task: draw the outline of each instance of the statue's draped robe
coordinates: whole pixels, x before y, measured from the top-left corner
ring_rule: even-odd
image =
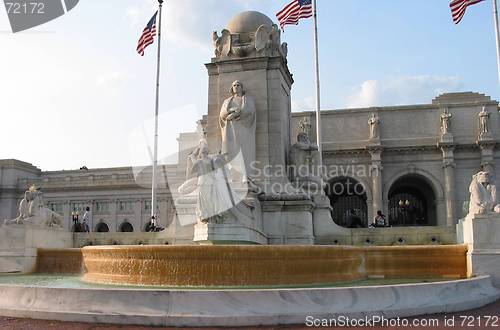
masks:
[[[234,101],[235,97],[231,97],[225,100],[222,106],[219,118],[222,135],[222,153],[227,155],[229,160],[235,159],[241,150],[245,166],[246,176],[251,172],[251,163],[256,160],[256,148],[255,150],[256,139],[255,135],[256,129],[256,108],[254,98],[244,95],[242,97],[241,107]],[[231,108],[237,108],[241,111],[239,119],[228,120],[226,118]],[[243,170],[243,168],[238,170]]]
[[[208,222],[215,217],[223,215],[223,214],[234,206],[230,194],[225,178],[223,169],[216,165],[215,160],[207,157],[199,160],[195,163],[193,169],[198,175],[198,185],[199,189],[196,213],[200,220],[204,222]]]

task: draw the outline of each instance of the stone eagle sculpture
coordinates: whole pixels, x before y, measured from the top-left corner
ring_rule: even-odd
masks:
[[[232,45],[231,38],[231,34],[227,29],[223,29],[220,37],[216,31],[213,32],[212,37],[215,49],[215,56],[218,57],[223,56],[227,56],[231,53]]]
[[[281,32],[279,26],[275,24],[261,24],[256,32],[246,33],[233,33],[226,29],[222,30],[221,35],[215,30],[212,34],[212,38],[215,50],[214,51],[216,58],[232,57],[265,56],[282,56],[286,62],[288,51],[288,47],[287,43],[281,43]]]
[[[279,29],[277,25],[270,26],[265,24],[260,26],[256,32],[255,37],[255,47],[258,53],[264,50],[270,53],[270,54],[274,54],[279,51],[281,34]]]

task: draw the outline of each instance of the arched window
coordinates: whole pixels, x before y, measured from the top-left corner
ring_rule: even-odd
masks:
[[[367,197],[365,187],[358,181],[349,177],[337,177],[329,182],[326,188],[326,195],[330,198],[330,202],[333,209],[332,212],[332,216],[335,223],[341,226],[354,228],[359,227],[368,227],[367,210]]]
[[[406,175],[397,180],[391,187],[389,191],[389,225],[394,226],[431,226],[436,225],[437,221],[436,210],[436,199],[434,191],[426,178],[420,175],[413,174]]]
[[[125,221],[120,225],[119,230],[121,232],[133,232],[134,230],[133,226],[129,222]]]
[[[95,231],[98,232],[109,232],[109,228],[107,224],[106,223],[101,221],[102,222],[99,222],[96,226]]]

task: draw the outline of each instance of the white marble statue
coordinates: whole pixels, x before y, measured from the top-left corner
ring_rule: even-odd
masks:
[[[24,197],[21,201],[19,207],[19,216],[12,220],[6,220],[3,224],[31,224],[48,227],[62,227],[63,223],[63,217],[44,206],[42,192],[33,185],[27,192],[26,190]]]
[[[298,126],[300,132],[305,133],[309,138],[310,131],[312,126],[310,122],[308,117],[304,117],[299,121],[299,125]]]
[[[481,171],[473,176],[469,189],[470,194],[469,211],[469,216],[473,216],[479,214],[500,213],[500,206],[497,200],[497,193],[495,184],[492,181],[490,177],[490,173],[485,171]]]
[[[231,90],[232,96],[225,100],[221,108],[219,119],[222,136],[222,148],[221,152],[229,162],[234,159],[241,153],[244,164],[243,168],[236,169],[246,178],[250,172],[251,164],[256,158],[256,106],[253,97],[246,95],[244,88],[240,81],[237,80],[232,83]]]
[[[489,133],[489,119],[490,115],[488,111],[487,112],[486,107],[483,107],[481,112],[479,114],[479,131],[480,135],[487,134]]]
[[[178,190],[182,195],[188,195],[195,192],[197,197],[196,215],[199,220],[204,223],[220,223],[224,221],[226,212],[235,206],[234,196],[225,173],[225,160],[221,155],[209,156],[207,141],[202,140],[194,152],[190,154],[188,164],[192,164],[187,168],[191,176]]]
[[[449,112],[447,108],[446,107],[440,117],[440,125],[441,133],[442,135],[446,135],[450,133],[450,124],[452,116]]]
[[[197,207],[197,215],[201,222],[220,223],[224,221],[225,213],[234,206],[231,189],[228,184],[227,178],[224,172],[224,160],[220,157],[211,158],[208,154],[208,147],[206,144],[201,148],[199,160],[194,164],[195,170],[198,174],[198,185],[199,189]]]
[[[381,122],[378,116],[375,113],[369,118],[368,123],[370,131],[370,140],[380,139],[380,123]]]

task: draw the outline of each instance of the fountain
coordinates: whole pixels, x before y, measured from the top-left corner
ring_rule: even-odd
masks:
[[[360,280],[376,277],[390,279],[412,278],[431,279],[461,279],[466,278],[466,246],[375,247],[371,248],[348,246],[229,246],[121,246],[87,247],[82,250],[86,272],[83,277],[83,281],[95,283],[178,287],[231,287],[260,286],[265,287],[325,285]]]
[[[304,324],[306,316],[321,319],[328,319],[340,316],[353,318],[380,317],[392,318],[446,312],[455,312],[479,307],[495,301],[500,297],[500,292],[492,286],[490,276],[467,277],[466,255],[468,246],[407,246],[385,247],[309,246],[217,246],[101,246],[78,249],[48,249],[39,251],[37,267],[38,271],[52,274],[12,275],[0,275],[0,316],[25,317],[68,321],[165,326],[229,326],[291,324]]]
[[[214,32],[215,56],[207,66],[209,73],[209,104],[207,126],[199,145],[189,156],[186,182],[180,186],[176,201],[177,223],[194,225],[193,245],[165,246],[88,246],[81,249],[43,249],[55,234],[45,233],[44,244],[31,244],[30,249],[37,249],[35,275],[0,275],[0,315],[89,322],[167,326],[222,326],[304,324],[307,316],[318,318],[384,316],[388,318],[467,310],[496,301],[500,295],[488,276],[471,276],[468,263],[468,245],[390,246],[321,246],[313,244],[329,235],[346,233],[347,229],[339,227],[332,221],[330,205],[321,187],[322,180],[312,169],[317,165],[318,149],[309,139],[307,123],[302,123],[298,141],[292,147],[290,139],[290,92],[293,79],[287,67],[287,45],[281,43],[279,29],[267,16],[256,12],[246,12],[234,17],[220,36]],[[290,164],[306,168],[306,172],[266,176],[254,174],[253,170],[285,167]]]

